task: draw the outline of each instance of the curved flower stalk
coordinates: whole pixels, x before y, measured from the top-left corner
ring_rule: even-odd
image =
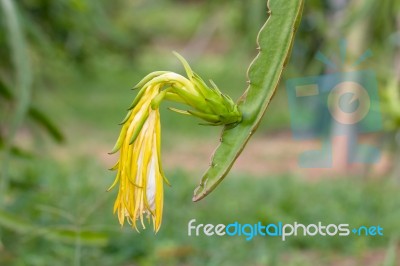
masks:
[[[248,68],[248,81],[249,85],[245,92],[239,99],[237,104],[243,114],[242,121],[235,127],[224,127],[221,136],[219,145],[214,153],[209,167],[206,171],[194,192],[193,201],[198,201],[210,194],[223,180],[229,172],[233,164],[245,147],[249,140],[257,129],[265,112],[277,89],[285,67],[288,64],[296,33],[301,21],[302,13],[305,0],[293,0],[287,1],[273,0],[269,0],[267,4],[269,17],[259,32],[257,37],[257,41],[259,53]]]
[[[148,75],[134,87],[140,89],[130,107],[127,115],[122,122],[122,128],[118,140],[111,153],[120,152],[119,160],[112,170],[117,170],[116,178],[109,190],[119,184],[119,191],[114,206],[114,212],[118,214],[119,223],[123,226],[125,218],[137,230],[137,219],[141,222],[143,228],[145,228],[144,218],[152,219],[154,232],[158,231],[162,222],[163,200],[163,182],[169,184],[163,173],[160,155],[160,114],[158,109],[162,99],[181,103],[191,106],[191,110],[170,109],[179,113],[190,115],[203,119],[207,125],[228,125],[233,126],[241,121],[242,116],[237,106],[230,97],[221,93],[214,83],[209,88],[200,77],[193,72],[183,57],[175,53],[185,68],[188,78],[172,72],[162,71],[153,72]]]

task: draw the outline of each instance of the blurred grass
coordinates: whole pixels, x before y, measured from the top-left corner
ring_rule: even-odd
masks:
[[[177,170],[166,173],[173,186],[165,188],[165,203],[164,220],[160,232],[156,235],[150,230],[142,230],[139,234],[128,226],[120,229],[116,217],[112,215],[112,206],[116,191],[104,192],[114,177],[111,172],[104,176],[103,166],[84,158],[75,158],[73,165],[66,166],[50,158],[27,160],[23,179],[16,175],[19,171],[12,173],[12,189],[8,199],[8,208],[0,214],[0,223],[4,228],[4,246],[0,253],[0,265],[45,265],[50,261],[57,261],[57,265],[71,265],[76,250],[75,239],[80,236],[80,258],[82,265],[267,265],[317,265],[321,265],[335,258],[352,258],[357,260],[370,251],[385,249],[393,236],[399,234],[398,222],[400,218],[398,187],[389,182],[376,181],[362,182],[350,177],[345,179],[323,180],[311,183],[288,175],[268,176],[261,178],[233,175],[214,193],[199,203],[191,203],[192,190],[198,182],[190,173]],[[196,219],[198,223],[227,224],[237,221],[241,223],[275,223],[279,221],[286,223],[340,223],[348,223],[352,226],[379,224],[384,230],[384,237],[290,237],[285,242],[273,237],[257,237],[247,242],[244,237],[188,237],[186,224],[192,219]],[[18,218],[7,217],[7,212],[18,213]],[[25,191],[24,186],[31,188]],[[28,225],[28,229],[20,229]]]

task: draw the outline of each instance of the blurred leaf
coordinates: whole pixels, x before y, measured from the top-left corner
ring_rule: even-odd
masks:
[[[36,107],[35,107],[31,105],[30,106],[28,110],[28,117],[38,124],[40,126],[49,133],[49,134],[54,140],[58,142],[62,142],[64,141],[64,137],[62,133],[57,126],[52,122],[50,118],[43,113],[43,112]],[[2,97],[6,99],[7,100],[11,101],[15,100],[11,90],[9,89],[5,83],[0,78],[0,97]]]
[[[33,229],[32,225],[29,224],[21,220],[20,219],[20,218],[2,210],[0,210],[0,224],[1,226],[18,233],[23,233],[21,234],[27,233]]]
[[[67,228],[62,228],[60,229],[48,229],[44,235],[42,236],[50,240],[64,242],[64,243],[75,244],[78,239],[82,245],[95,246],[105,246],[108,241],[108,237],[106,233],[87,231],[77,232],[76,230]]]
[[[54,123],[42,112],[35,107],[31,106],[29,109],[28,113],[29,117],[44,129],[48,132],[51,137],[58,142],[62,142],[64,141],[64,137],[62,133]]]
[[[4,197],[8,189],[9,183],[8,168],[10,156],[10,152],[13,145],[14,139],[18,129],[21,125],[28,111],[30,102],[31,92],[32,78],[26,44],[22,29],[20,26],[19,21],[18,13],[14,5],[16,2],[9,0],[0,0],[3,15],[2,17],[5,21],[5,27],[7,31],[7,39],[15,73],[16,105],[4,142],[4,156],[0,165],[1,171],[0,197]]]
[[[108,237],[106,233],[91,231],[79,231],[73,228],[66,227],[56,228],[52,228],[40,227],[33,224],[28,223],[22,220],[17,216],[11,214],[5,211],[0,210],[0,224],[1,226],[20,234],[27,234],[41,236],[49,240],[72,244],[76,243],[78,239],[82,245],[95,246],[102,246],[106,245],[108,241]]]
[[[15,83],[16,93],[13,93],[16,98],[16,108],[10,129],[8,138],[6,140],[6,146],[11,145],[16,132],[28,111],[29,107],[32,81],[32,77],[28,54],[27,53],[27,47],[22,29],[19,23],[19,17],[13,1],[7,0],[2,0],[1,3],[3,13],[6,24],[8,43],[15,73]]]
[[[12,155],[23,158],[32,158],[33,156],[33,154],[14,145],[10,147],[10,151],[9,151]],[[2,136],[0,134],[0,150],[4,148],[4,141]]]
[[[51,214],[64,218],[71,222],[75,221],[75,217],[68,212],[62,209],[57,208],[52,206],[42,205],[43,204],[36,206],[37,210]]]
[[[11,93],[4,83],[1,79],[0,77],[0,96],[1,96],[7,100],[8,100],[12,99],[12,95]]]

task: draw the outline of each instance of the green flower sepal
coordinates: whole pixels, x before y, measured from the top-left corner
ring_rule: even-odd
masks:
[[[210,81],[211,86],[207,85],[200,76],[193,72],[186,60],[176,52],[174,52],[183,65],[185,69],[188,79],[182,76],[173,72],[161,71],[152,72],[140,81],[134,88],[140,90],[137,98],[141,96],[148,86],[160,85],[160,93],[151,101],[151,108],[156,109],[163,100],[167,100],[185,104],[193,108],[195,110],[181,110],[173,108],[168,109],[183,114],[195,116],[207,122],[202,125],[211,125],[215,126],[222,125],[234,125],[241,121],[242,115],[234,101],[229,96],[222,93],[214,82]],[[131,108],[139,101],[135,98]]]

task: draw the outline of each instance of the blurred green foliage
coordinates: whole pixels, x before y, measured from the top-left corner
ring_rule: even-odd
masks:
[[[261,179],[251,179],[247,176],[234,176],[216,193],[195,205],[191,202],[192,192],[189,188],[197,182],[191,178],[191,174],[178,169],[167,173],[174,187],[166,189],[166,203],[162,230],[156,235],[150,230],[142,230],[139,234],[127,225],[123,228],[119,227],[112,211],[114,193],[104,193],[113,174],[109,173],[103,179],[102,165],[82,159],[77,158],[72,166],[63,165],[51,158],[28,160],[24,178],[30,180],[29,190],[17,183],[10,192],[8,200],[9,211],[0,211],[0,225],[4,228],[3,243],[7,247],[0,252],[0,265],[45,265],[50,262],[57,262],[56,265],[72,265],[78,254],[83,265],[237,265],[282,265],[285,259],[288,265],[323,265],[332,259],[351,257],[358,261],[365,252],[387,246],[391,237],[399,233],[398,222],[400,216],[398,188],[390,182],[356,180],[351,178],[324,180],[312,183],[288,175],[278,176],[265,176]],[[384,237],[304,237],[300,236],[289,238],[284,242],[274,237],[257,237],[247,242],[243,236],[231,237],[227,236],[221,237],[187,236],[187,223],[194,218],[197,223],[227,224],[237,221],[241,223],[275,223],[279,221],[287,223],[299,222],[304,223],[348,223],[352,226],[369,225],[375,221],[379,218],[379,225],[384,228]]]

